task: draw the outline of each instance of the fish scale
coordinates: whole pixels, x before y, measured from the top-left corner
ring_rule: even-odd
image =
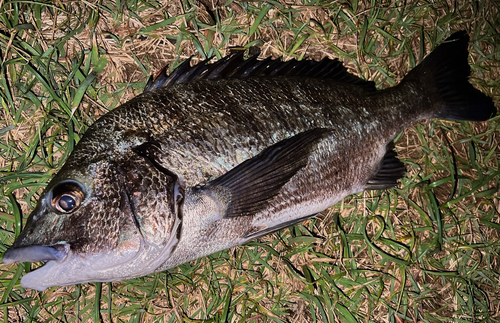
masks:
[[[351,141],[355,144],[360,141],[373,141],[369,137],[360,138],[360,132],[373,133],[373,137],[393,137],[405,127],[408,119],[399,118],[399,115],[391,117],[383,110],[380,117],[383,120],[373,120],[378,117],[375,113],[369,114],[363,103],[358,100],[348,103],[352,106],[335,109],[344,102],[335,103],[331,101],[306,108],[306,104],[297,104],[301,98],[292,96],[291,91],[285,92],[282,87],[283,93],[289,94],[287,101],[283,100],[278,108],[272,104],[264,104],[254,103],[252,109],[247,109],[247,101],[239,106],[230,101],[224,106],[232,112],[224,115],[224,127],[220,127],[220,123],[212,121],[216,118],[213,113],[209,115],[205,114],[204,119],[196,118],[197,113],[193,111],[192,116],[160,136],[166,136],[168,140],[159,139],[162,145],[161,151],[165,154],[160,158],[166,167],[185,177],[187,187],[205,182],[226,172],[239,163],[235,157],[237,151],[251,158],[266,147],[274,144],[288,137],[312,128],[330,128],[332,133],[331,140],[326,145],[331,150],[341,141]],[[194,160],[205,160],[205,169],[210,169],[205,178],[200,178],[192,173],[185,158],[189,155]],[[206,156],[221,157],[228,161],[215,170],[213,166],[216,160],[206,160]],[[304,84],[298,80],[283,80],[301,88],[306,88],[309,84]],[[329,121],[342,119],[348,117],[351,124],[333,124]],[[338,88],[338,84],[333,84],[334,89],[322,88],[318,93],[324,93]],[[180,104],[171,107],[172,110],[190,108]],[[222,90],[232,85],[221,83],[220,87],[211,90]],[[256,79],[255,84],[246,83],[248,87],[261,86],[263,80],[259,83]],[[393,127],[380,126],[390,121]],[[299,114],[301,119],[291,117]],[[392,106],[397,106],[397,102],[393,102]],[[322,114],[322,119],[318,118],[318,114]],[[251,138],[247,135],[254,132]],[[367,147],[368,151],[374,147]],[[316,158],[314,153],[311,158]]]
[[[245,61],[240,51],[211,65],[206,62],[190,67],[188,60],[168,76],[164,68],[156,78],[149,80],[143,93],[97,120],[84,135],[62,168],[46,188],[20,236],[3,256],[4,262],[47,261],[46,265],[24,276],[20,283],[24,287],[42,290],[51,286],[122,280],[168,269],[209,254],[241,244],[308,219],[351,194],[367,190],[392,188],[405,173],[404,165],[395,157],[393,140],[398,133],[418,120],[436,118],[459,120],[483,121],[497,114],[492,100],[468,83],[470,68],[467,62],[468,35],[458,31],[440,45],[395,87],[377,91],[374,84],[352,75],[336,60],[281,62],[270,58],[260,61],[255,56]]]
[[[258,150],[271,145],[289,136],[303,131],[311,127],[330,127],[332,135],[319,144],[317,149],[311,153],[308,166],[292,178],[282,189],[266,209],[252,219],[244,218],[228,221],[231,229],[221,224],[211,225],[210,229],[197,227],[190,227],[187,222],[183,229],[191,237],[181,242],[172,256],[159,270],[176,266],[186,261],[198,258],[200,253],[205,255],[246,242],[241,236],[250,235],[249,228],[271,228],[279,222],[292,221],[305,212],[296,210],[301,208],[310,209],[307,214],[314,214],[335,203],[350,194],[360,191],[372,174],[385,153],[387,141],[378,138],[394,137],[405,125],[405,120],[396,120],[393,127],[380,128],[386,120],[371,123],[372,127],[362,128],[358,125],[369,122],[363,118],[375,118],[365,107],[366,103],[356,99],[334,104],[332,99],[322,105],[324,115],[329,115],[328,119],[320,119],[310,123],[303,121],[312,119],[307,113],[314,115],[322,109],[317,106],[304,110],[305,105],[293,104],[301,98],[287,96],[288,100],[281,104],[282,111],[274,111],[271,117],[266,106],[256,108],[258,104],[250,111],[239,110],[232,114],[230,121],[237,125],[245,124],[253,118],[252,129],[262,135],[255,138],[269,140],[261,142]],[[165,167],[174,170],[179,174],[185,174],[187,186],[209,180],[222,174],[235,166],[235,162],[230,162],[219,174],[214,171],[209,172],[210,178],[190,178],[191,172],[185,170],[185,156],[176,157],[168,155],[162,158],[165,162]],[[232,149],[225,147],[220,151],[213,152],[212,155],[219,156],[228,151],[239,149],[249,151],[244,140],[238,140],[238,130],[227,135],[215,137],[211,136],[200,137],[190,143],[196,148],[196,141],[207,142],[214,140],[225,142],[227,137],[236,143]],[[351,118],[352,125],[337,124],[335,129],[328,121],[337,118],[346,118]],[[303,91],[305,95],[318,88],[311,89],[298,80],[291,80],[292,84]],[[286,121],[289,115],[300,115],[304,118],[296,121],[292,124]],[[170,139],[167,145],[163,146],[162,151],[175,151],[179,149],[169,149]],[[334,109],[340,104],[350,104],[351,108]],[[177,132],[184,134],[191,132],[194,127],[190,127]],[[185,214],[189,218],[198,218],[201,214]],[[194,160],[198,160],[198,151],[191,151]],[[396,119],[399,113],[394,118],[383,113],[381,118]],[[358,161],[347,156],[360,156]],[[221,84],[221,90],[231,85]],[[392,106],[400,104],[401,97]],[[364,150],[368,155],[356,153]],[[209,247],[215,241],[218,246]],[[297,107],[297,111],[293,111],[291,107]],[[209,161],[207,167],[215,163]],[[311,175],[321,173],[321,177]],[[266,121],[259,123],[254,120]],[[174,259],[180,259],[178,263]]]

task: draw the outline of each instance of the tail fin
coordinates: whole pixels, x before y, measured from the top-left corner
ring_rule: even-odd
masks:
[[[434,102],[433,109],[434,113],[432,117],[437,118],[456,120],[481,121],[487,120],[496,115],[496,109],[493,103],[492,99],[473,87],[468,81],[470,74],[470,67],[468,63],[468,45],[469,37],[465,31],[460,31],[453,34],[440,45],[404,78],[403,82],[415,82],[422,88],[426,90]]]

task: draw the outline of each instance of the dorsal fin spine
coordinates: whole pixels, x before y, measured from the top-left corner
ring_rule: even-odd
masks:
[[[267,58],[262,60],[257,60],[257,54],[245,60],[243,51],[237,51],[212,64],[208,64],[209,60],[205,60],[191,67],[190,66],[190,58],[181,64],[169,75],[166,74],[166,68],[160,71],[156,77],[149,79],[143,92],[152,91],[161,88],[168,88],[176,84],[192,82],[202,80],[236,78],[261,77],[284,77],[288,76],[330,79],[339,82],[355,84],[369,91],[377,91],[373,82],[366,81],[348,72],[341,62],[336,59],[325,58],[318,62],[313,60],[304,60],[298,61],[294,59],[284,62],[278,59]]]

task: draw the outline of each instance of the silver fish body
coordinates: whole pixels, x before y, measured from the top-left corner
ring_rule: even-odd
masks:
[[[491,100],[468,84],[467,46],[468,36],[462,32],[455,34],[408,75],[399,86],[377,92],[373,85],[348,74],[334,61],[314,64],[321,72],[289,72],[302,63],[285,64],[270,60],[261,74],[251,75],[259,64],[228,58],[207,72],[189,68],[152,85],[149,90],[97,120],[81,140],[64,166],[44,191],[23,232],[4,256],[4,262],[33,261],[49,261],[43,267],[24,276],[21,282],[24,287],[42,290],[51,286],[84,282],[122,280],[168,269],[209,254],[238,245],[312,217],[349,195],[368,189],[380,189],[394,186],[404,173],[404,167],[395,157],[391,144],[396,134],[420,119],[445,118],[461,120],[485,120],[497,113]],[[190,75],[199,75],[188,81],[181,81]],[[448,60],[450,52],[457,57]]]

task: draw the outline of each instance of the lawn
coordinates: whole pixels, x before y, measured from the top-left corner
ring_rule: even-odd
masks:
[[[476,123],[436,120],[418,123],[397,136],[396,150],[409,171],[397,188],[352,195],[313,219],[242,246],[227,250],[155,275],[115,283],[92,283],[48,289],[43,293],[20,287],[20,277],[41,264],[0,265],[0,319],[4,322],[411,322],[500,322],[500,116],[489,121]],[[351,72],[376,83],[378,89],[396,85],[410,69],[455,30],[468,30],[470,37],[471,82],[500,106],[500,2],[492,0],[478,1],[253,1],[187,0],[165,1],[0,1],[0,177],[0,253],[4,252],[19,234],[40,193],[62,165],[84,132],[99,117],[142,92],[148,77],[168,64],[171,69],[193,55],[193,61],[224,57],[231,47],[260,47],[262,57],[308,59],[339,58]]]

